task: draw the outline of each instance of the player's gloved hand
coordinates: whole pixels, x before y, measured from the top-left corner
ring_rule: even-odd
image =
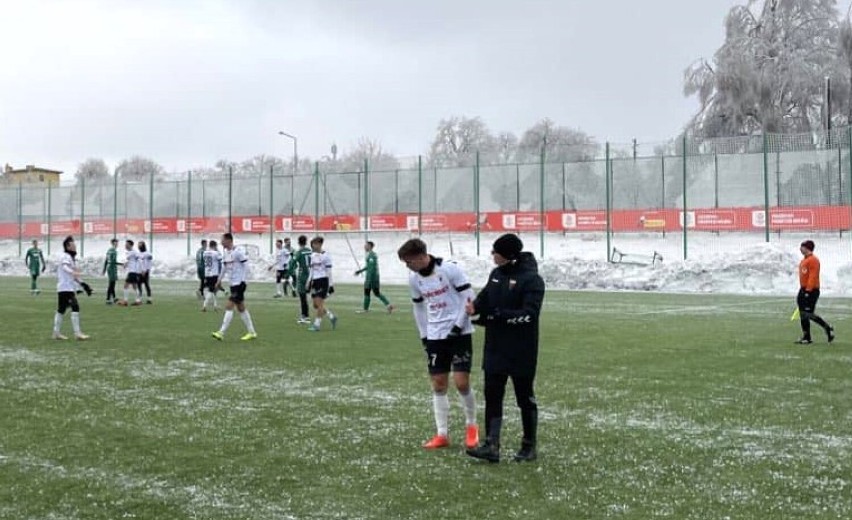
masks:
[[[421,343],[423,347],[426,347],[427,345],[427,339],[426,337],[422,337],[421,339]]]
[[[360,270],[356,270],[354,273],[355,276],[360,276],[361,272]]]
[[[334,294],[335,291],[334,286],[330,286],[328,290],[329,295],[330,294]]]
[[[454,325],[448,335],[448,337],[457,337],[461,335],[462,333],[462,329],[458,325]]]
[[[88,283],[84,282],[80,282],[80,285],[85,292],[87,296],[91,296],[93,293],[93,291],[91,287]]]

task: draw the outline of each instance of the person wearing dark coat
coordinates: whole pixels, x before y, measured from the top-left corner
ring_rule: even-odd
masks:
[[[534,390],[538,353],[539,318],[545,291],[545,284],[538,272],[537,263],[532,253],[522,252],[523,244],[519,236],[509,233],[501,236],[494,242],[492,254],[496,268],[490,273],[487,283],[474,300],[467,305],[466,311],[476,318],[474,322],[485,327],[483,366],[485,377],[485,441],[477,447],[466,451],[469,456],[498,463],[500,459],[500,437],[503,413],[503,402],[508,378],[512,379],[517,404],[521,412],[523,432],[521,448],[513,457],[516,462],[536,460],[538,413]]]

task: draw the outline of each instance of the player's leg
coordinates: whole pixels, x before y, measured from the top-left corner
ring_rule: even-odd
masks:
[[[152,303],[151,299],[152,291],[151,293],[150,278],[150,273],[145,273],[144,278],[144,284],[146,292],[146,298],[147,296],[146,303],[149,303],[148,304]]]
[[[369,285],[365,284],[364,290],[363,305],[363,312],[368,312],[370,307],[371,299],[371,289]]]
[[[385,306],[388,312],[391,313],[394,309],[393,305],[389,301],[380,291],[380,285],[378,281],[376,281],[373,286],[373,291],[376,296]]]
[[[31,293],[33,294],[37,294],[38,292],[38,287],[37,283],[38,277],[38,273],[36,272],[31,272]]]
[[[520,408],[523,432],[521,447],[514,457],[514,461],[531,461],[536,459],[537,455],[536,451],[538,418],[538,410],[534,390],[534,376],[512,376],[512,380],[518,407]]]
[[[83,333],[80,326],[80,308],[75,294],[71,292],[70,299],[70,306],[72,311],[71,316],[71,320],[74,332],[75,338],[80,341],[89,339],[89,336]]]
[[[257,334],[253,324],[251,316],[245,304],[245,294],[247,290],[247,284],[243,281],[237,288],[238,293],[234,299],[235,305],[240,314],[241,319],[246,327],[247,333],[241,337],[241,340],[246,341],[252,340],[257,338]],[[232,288],[232,297],[234,296]]]
[[[476,406],[474,394],[470,384],[470,374],[472,366],[472,359],[473,351],[471,334],[466,334],[451,339],[453,351],[452,367],[454,382],[459,394],[462,407],[464,411],[466,426],[466,437],[465,444],[467,448],[475,448],[479,442],[479,432],[476,417]]]
[[[234,313],[235,303],[234,301],[235,295],[234,293],[236,286],[231,287],[231,294],[225,304],[225,310],[222,323],[219,330],[211,334],[213,337],[221,341],[222,340],[232,321]]]
[[[427,360],[427,368],[429,372],[433,399],[433,412],[436,425],[436,434],[422,446],[427,449],[435,449],[449,446],[448,426],[449,414],[449,401],[447,393],[449,382],[449,374],[452,362],[452,346],[445,340],[427,340],[425,349]]]
[[[503,416],[503,403],[508,375],[485,372],[485,427],[486,437],[484,442],[478,447],[471,450],[467,450],[467,454],[473,457],[494,462],[499,462],[500,456],[500,438]]]
[[[800,344],[807,344],[811,343],[810,322],[810,318],[809,316],[810,310],[804,289],[801,288],[797,296],[797,305],[799,310],[800,320],[800,324],[802,331],[802,337],[796,342]]]
[[[276,272],[276,288],[273,298],[282,298],[283,292],[282,271],[278,270]]]
[[[61,328],[65,312],[68,306],[68,297],[69,293],[65,292],[57,292],[57,309],[54,318],[53,332],[52,337],[57,340],[65,340],[68,338],[61,334]]]
[[[811,306],[810,319],[824,330],[826,334],[829,343],[833,342],[834,338],[834,328],[821,317],[815,313],[816,306],[820,295],[819,289],[815,289],[811,294],[810,301]]]

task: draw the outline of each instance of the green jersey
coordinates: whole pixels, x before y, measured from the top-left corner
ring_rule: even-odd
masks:
[[[310,259],[312,251],[307,247],[302,247],[293,254],[290,263],[290,271],[291,273],[295,272],[294,269],[298,269],[298,277],[299,281],[307,282],[307,277],[308,279]]]
[[[196,263],[197,271],[200,275],[203,275],[205,268],[204,254],[205,250],[204,248],[199,248],[196,253],[195,259]]]
[[[374,282],[379,280],[379,276],[378,257],[374,250],[367,253],[365,260],[365,267],[360,271],[364,271],[366,273],[365,278],[365,282],[369,283]]]
[[[42,272],[45,266],[44,258],[42,252],[39,248],[31,247],[26,251],[25,258],[25,263],[29,268],[31,275],[37,275]]]
[[[117,259],[117,250],[111,246],[107,251],[103,269],[103,272],[107,274],[110,280],[116,280],[118,276],[117,268],[118,264]]]

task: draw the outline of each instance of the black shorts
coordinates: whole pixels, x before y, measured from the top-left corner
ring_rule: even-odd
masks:
[[[63,315],[69,306],[72,310],[72,312],[79,312],[79,305],[77,300],[75,292],[71,291],[57,292],[58,300],[57,312]]]
[[[245,299],[245,293],[247,289],[247,285],[244,281],[238,285],[234,285],[230,286],[230,293],[229,300],[234,303],[237,304],[243,303]]]
[[[139,283],[139,274],[134,272],[128,272],[126,278],[125,282],[134,285],[138,285]]]
[[[466,334],[439,340],[427,340],[426,345],[424,349],[427,357],[427,366],[430,374],[443,374],[451,372],[449,371],[470,373],[472,364],[472,334]]]
[[[214,294],[217,290],[218,276],[214,276],[210,277],[204,277],[204,287]]]
[[[815,311],[816,305],[820,295],[820,290],[816,289],[808,293],[809,297],[805,299],[805,292],[804,288],[801,288],[797,296],[797,305],[800,313],[812,313]]]
[[[287,270],[277,270],[276,279],[276,283],[280,283],[283,281],[287,280],[289,277],[289,271]]]
[[[328,296],[329,282],[328,278],[320,278],[312,280],[311,285],[311,297],[316,298],[327,299]]]

